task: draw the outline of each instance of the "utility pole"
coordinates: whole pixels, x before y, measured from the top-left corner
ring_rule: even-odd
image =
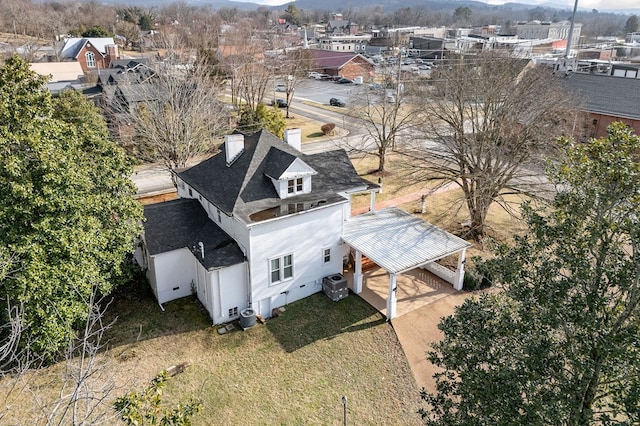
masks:
[[[567,45],[564,58],[564,69],[565,73],[568,72],[568,63],[571,49],[572,45],[574,28],[575,20],[576,13],[578,5],[578,0],[575,0],[571,21],[567,42]]]

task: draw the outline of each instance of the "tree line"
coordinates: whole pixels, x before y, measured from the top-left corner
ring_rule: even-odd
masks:
[[[0,5],[0,32],[37,37],[43,40],[54,41],[67,34],[79,35],[83,34],[108,36],[116,34],[123,36],[131,43],[138,40],[140,30],[161,30],[170,26],[181,33],[188,47],[196,48],[215,44],[222,25],[242,23],[247,28],[270,30],[281,17],[297,25],[309,25],[330,21],[333,12],[341,12],[344,19],[353,21],[365,30],[373,26],[379,27],[420,26],[468,26],[499,25],[510,29],[517,21],[542,20],[557,21],[569,19],[571,11],[541,7],[526,8],[458,6],[454,3],[447,6],[437,3],[432,6],[420,5],[387,10],[380,6],[370,6],[359,8],[341,8],[337,10],[313,9],[298,9],[294,4],[284,8],[258,7],[252,10],[229,7],[215,8],[208,6],[196,6],[185,3],[173,3],[155,7],[141,7],[130,5],[112,5],[89,0],[75,3],[45,2],[36,2],[32,0],[5,0]],[[624,35],[627,15],[594,11],[588,12],[579,12],[576,19],[583,24],[582,34],[588,37]]]

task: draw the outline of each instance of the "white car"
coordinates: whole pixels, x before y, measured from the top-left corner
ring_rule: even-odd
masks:
[[[316,72],[309,72],[308,75],[309,78],[312,78],[317,80],[321,79],[321,74]]]

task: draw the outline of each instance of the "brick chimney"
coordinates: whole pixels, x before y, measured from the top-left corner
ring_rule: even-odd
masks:
[[[115,44],[105,45],[106,51],[106,56],[105,60],[107,68],[108,67],[110,67],[111,62],[120,59],[119,54],[118,46]]]

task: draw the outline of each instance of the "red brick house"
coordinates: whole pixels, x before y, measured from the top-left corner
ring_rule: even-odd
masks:
[[[119,60],[119,54],[118,47],[113,38],[70,38],[66,40],[60,54],[61,60],[72,60],[80,63],[84,73],[88,73],[92,71],[108,68],[112,60]]]
[[[309,49],[315,65],[315,71],[337,77],[341,77],[353,79],[357,76],[361,76],[366,80],[374,78],[374,65],[362,55],[351,52],[338,52],[326,50]]]
[[[594,74],[572,73],[563,80],[565,88],[581,101],[580,109],[589,115],[588,128],[585,136],[598,138],[606,136],[608,126],[615,121],[620,121],[633,128],[635,134],[640,134],[640,104],[637,99],[640,92],[640,79]]]

